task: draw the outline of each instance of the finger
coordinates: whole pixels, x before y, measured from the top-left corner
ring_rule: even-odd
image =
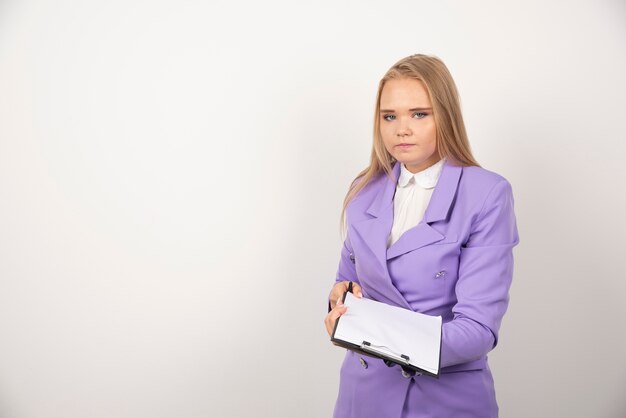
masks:
[[[363,297],[362,290],[361,286],[355,282],[353,282],[353,295],[354,293],[357,297],[361,298]]]
[[[325,324],[328,335],[331,336],[334,330],[336,321],[341,315],[342,314],[346,312],[341,312],[337,317],[331,318],[325,321]]]
[[[330,302],[331,310],[335,308],[337,300],[335,296],[334,298],[334,293],[330,298]]]
[[[341,305],[336,307],[327,314],[325,318],[325,325],[329,336],[332,336],[332,332],[333,332],[336,320],[347,311],[347,306]]]
[[[336,303],[337,299],[341,298],[346,291],[348,287],[349,283],[349,281],[344,281],[337,283],[333,288],[330,297],[330,305],[332,310],[336,305]]]
[[[345,305],[344,301],[343,303],[344,296],[342,293],[336,300],[334,305],[336,309],[337,308],[344,307]]]

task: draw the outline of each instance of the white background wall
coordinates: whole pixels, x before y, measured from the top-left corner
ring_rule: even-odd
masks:
[[[475,155],[484,167],[502,174],[513,184],[520,235],[510,309],[502,325],[500,346],[490,355],[502,417],[622,417],[626,415],[625,266],[625,195],[626,2],[622,1],[408,1],[236,2],[214,1],[1,1],[0,6],[0,417],[7,418],[329,417],[333,411],[343,350],[331,345],[322,323],[341,248],[338,218],[348,183],[368,163],[376,83],[396,60],[416,52],[437,55],[445,61],[459,86],[466,123]]]

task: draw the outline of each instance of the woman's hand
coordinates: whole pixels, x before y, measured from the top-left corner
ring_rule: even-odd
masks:
[[[324,322],[329,336],[331,336],[337,319],[347,311],[347,307],[342,302],[343,294],[347,291],[350,281],[343,281],[336,284],[332,289],[330,297],[331,311],[325,316]],[[352,281],[352,292],[356,297],[361,298],[362,296],[362,291],[360,285]]]
[[[333,288],[329,297],[332,310],[334,308],[338,300],[342,299],[344,294],[348,289],[350,281],[341,281],[336,284]],[[355,282],[352,282],[352,292],[356,297],[361,298],[362,296],[362,290],[360,285]]]

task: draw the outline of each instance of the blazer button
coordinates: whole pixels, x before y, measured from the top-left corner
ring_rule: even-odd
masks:
[[[351,252],[349,255],[350,260],[354,263],[355,263],[355,258],[353,253]]]
[[[359,360],[361,364],[363,367],[363,368],[367,369],[368,367],[368,365],[366,361],[361,357],[360,359],[359,357]]]
[[[403,377],[407,378],[411,378],[413,376],[410,373],[405,370],[401,370],[403,371],[401,372],[403,376]]]

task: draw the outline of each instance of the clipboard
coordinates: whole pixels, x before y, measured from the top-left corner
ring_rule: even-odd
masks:
[[[405,369],[433,377],[439,379],[441,348],[441,330],[442,320],[441,316],[431,316],[366,298],[358,298],[348,291],[341,298],[349,310],[337,319],[331,337],[331,341],[340,346],[358,353],[379,358],[385,361],[387,365],[396,364]]]

